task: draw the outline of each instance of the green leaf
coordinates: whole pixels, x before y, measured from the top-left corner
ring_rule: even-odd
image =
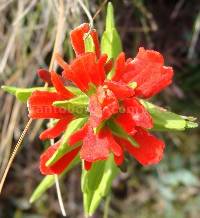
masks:
[[[53,87],[41,87],[25,88],[19,88],[11,86],[2,86],[1,88],[5,91],[11,94],[16,96],[16,98],[22,102],[26,102],[33,92],[38,90],[39,91],[45,91],[54,92],[55,90],[55,88]],[[67,89],[73,93],[73,94],[77,96],[82,95],[84,95],[85,94],[78,89],[74,87],[69,87],[69,86],[65,88]]]
[[[78,88],[71,86],[66,86],[64,87],[75,95],[77,96],[84,95],[86,94],[83,92]]]
[[[105,161],[99,161],[93,164],[92,168],[88,171],[87,171],[83,169],[82,178],[82,189],[84,201],[84,206],[85,214],[90,216],[93,215],[96,209],[101,201],[108,193],[110,191],[113,179],[118,175],[120,171],[118,167],[115,165],[113,155],[109,155],[111,156]]]
[[[80,96],[73,98],[69,100],[61,101],[55,101],[53,104],[54,106],[59,107],[66,109],[70,112],[77,115],[86,115],[88,114],[87,109],[89,103],[89,99],[88,96],[84,95],[80,95]]]
[[[55,176],[53,175],[49,175],[45,176],[38,186],[37,186],[32,195],[30,199],[30,203],[34,203],[37,200],[50,188],[54,185],[55,181]],[[80,163],[80,159],[78,155],[77,155],[75,159],[71,162],[65,170],[59,177],[60,180],[62,177],[79,163]]]
[[[15,95],[16,92],[18,88],[11,86],[1,86],[2,89],[7,92],[13,95]]]
[[[111,2],[109,2],[108,5],[107,10],[106,23],[106,27],[104,32],[102,36],[101,43],[101,49],[102,53],[106,53],[108,56],[108,58],[112,58],[115,59],[122,50],[122,45],[120,37],[116,29],[114,19],[114,14],[113,7]],[[109,80],[112,77],[113,71],[111,71],[108,76]]]
[[[153,104],[149,102],[144,100],[140,100],[140,101],[148,111],[151,115],[153,119],[154,126],[153,130],[160,131],[167,131],[172,130],[181,131],[186,129],[187,128],[194,128],[198,126],[198,124],[194,122],[195,118],[191,117],[182,116],[166,110],[166,109],[160,107]]]
[[[198,124],[194,122],[190,121],[186,121],[186,128],[197,128],[198,126]]]
[[[92,169],[88,171],[87,171],[83,169],[83,173],[84,181],[82,188],[83,191],[85,192],[89,192],[91,190],[95,190],[97,189],[100,182],[102,178],[104,171],[105,165],[105,161],[97,161],[92,165]]]
[[[87,52],[94,52],[95,51],[95,47],[93,39],[91,35],[89,34],[88,36],[87,32],[84,36],[84,40],[85,50]]]
[[[51,158],[47,161],[46,165],[49,166],[53,164],[59,159],[66,153],[70,151],[75,148],[74,146],[72,147],[67,144],[67,142],[69,138],[75,131],[79,129],[84,125],[87,120],[87,118],[78,118],[69,123],[69,124],[65,132],[62,137],[60,146],[59,147]]]

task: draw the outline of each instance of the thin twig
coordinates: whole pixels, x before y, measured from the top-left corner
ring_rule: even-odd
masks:
[[[16,17],[18,18],[14,21],[13,26],[14,26],[26,16],[29,12],[35,5],[37,2],[37,0],[32,0],[34,1],[31,1],[27,8],[22,12],[24,13],[21,13],[19,17]]]
[[[89,21],[90,30],[88,32],[85,36],[85,39],[89,36],[92,30],[93,26],[94,25],[92,16],[90,12],[87,7],[86,7],[82,1],[83,0],[78,0],[79,3],[82,8],[87,16]]]
[[[101,11],[107,2],[109,0],[104,0],[102,4],[101,4],[99,8],[95,14],[92,19],[95,20],[98,15]]]
[[[30,118],[26,125],[16,145],[14,149],[8,162],[7,166],[5,170],[2,178],[0,184],[0,194],[1,194],[4,183],[10,168],[15,157],[21,144],[22,144],[24,138],[32,122],[32,118],[31,120]]]

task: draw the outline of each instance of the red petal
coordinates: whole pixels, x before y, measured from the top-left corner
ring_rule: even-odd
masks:
[[[123,162],[124,160],[124,155],[123,154],[120,156],[114,156],[114,158],[116,165],[120,166]]]
[[[137,143],[141,146],[137,148],[133,146],[127,141],[123,139],[119,138],[121,139],[118,138],[118,143],[121,143],[129,153],[133,156],[143,165],[147,165],[156,164],[161,160],[163,156],[163,152],[165,145],[163,141],[158,139],[154,136],[149,133],[143,129],[141,128],[137,128],[137,132],[136,133],[133,137],[137,142]]]
[[[76,55],[80,55],[84,53],[85,53],[84,38],[84,34],[87,33],[88,33],[89,29],[90,29],[89,24],[85,23],[83,24],[71,31],[70,36],[72,45],[74,50],[76,54]],[[90,33],[93,39],[94,45],[95,45],[95,49],[97,57],[101,56],[100,55],[100,49],[98,37],[96,30],[92,30],[91,33]]]
[[[113,66],[113,60],[111,59],[104,65],[104,69],[106,74],[112,70]]]
[[[74,159],[77,155],[80,150],[81,147],[80,146],[70,151],[63,156],[54,164],[50,166],[50,169],[53,174],[61,174],[68,166]]]
[[[123,82],[107,81],[103,83],[115,94],[115,95],[118,99],[122,100],[126,98],[134,96],[135,92],[132,88],[128,87],[127,84],[123,83]]]
[[[55,125],[54,127],[49,128],[41,133],[40,135],[40,139],[42,140],[55,138],[59,136],[66,128],[69,122],[73,119],[73,115],[69,115],[68,118],[59,120]]]
[[[144,48],[140,48],[138,53],[136,57],[133,61],[129,61],[129,63],[126,63],[126,68],[121,76],[120,80],[124,81],[124,82],[128,83],[133,81],[137,83],[137,88],[135,89],[136,93],[138,96],[148,98],[158,93],[172,82],[173,73],[173,69],[171,67],[167,67],[163,66],[164,62],[163,57],[160,53],[152,50],[145,50]]]
[[[63,97],[56,93],[54,93],[46,91],[36,91],[34,92],[33,92],[28,101],[29,117],[36,119],[43,118],[43,119],[47,118],[52,118],[59,119],[68,117],[70,114],[69,112],[61,108],[59,108],[52,106],[52,103],[55,101],[63,100]]]
[[[37,72],[38,76],[46,83],[50,86],[52,86],[51,77],[49,71],[44,69],[39,69]]]
[[[83,24],[71,31],[70,36],[71,42],[74,50],[76,54],[76,55],[83,54],[85,52],[84,39],[83,41],[84,34],[88,32],[89,30],[89,24],[85,23]]]
[[[94,81],[96,81],[95,84],[99,85],[103,84],[103,83],[105,79],[105,66],[107,59],[107,55],[105,54],[101,56],[98,61],[98,70],[96,73],[93,73],[93,77],[97,79],[95,80],[94,78]],[[97,77],[97,73],[98,72],[98,79]]]
[[[59,56],[59,64],[64,70],[63,76],[67,79],[70,80],[78,87],[83,91],[88,91],[90,87],[89,86],[91,82],[95,85],[101,85],[103,82],[105,78],[105,73],[104,66],[106,62],[107,58],[107,55],[104,55],[99,58],[99,60],[96,59],[96,55],[92,52],[88,52],[88,53],[83,54],[76,58],[71,64],[72,65],[67,65]]]
[[[97,93],[90,97],[89,107],[90,117],[90,123],[93,127],[97,127],[101,122],[109,118],[114,114],[118,112],[119,107],[117,99],[113,93],[113,92],[108,89],[101,86],[97,88]]]
[[[117,119],[115,119],[120,126],[128,133],[130,134],[134,134],[135,132],[135,127],[136,125],[130,114],[126,113],[122,113],[124,114],[120,114],[115,118]]]
[[[83,144],[81,149],[80,154],[81,159],[85,160],[89,162],[94,162],[98,160],[104,160],[108,158],[109,154],[109,146],[107,137],[103,134],[101,134],[95,135],[92,128],[89,128],[87,133],[84,139],[83,140]]]
[[[123,101],[123,107],[124,107],[121,114],[119,114],[116,118],[117,123],[128,133],[130,134],[134,134],[135,132],[135,127],[137,126],[145,128],[152,128],[153,126],[153,122],[151,117],[147,110],[143,107],[143,105],[138,102],[136,98],[128,98]]]
[[[87,161],[84,161],[84,166],[85,170],[90,170],[92,166],[92,163]]]
[[[98,100],[98,97],[96,95],[92,95],[90,98],[89,107],[90,115],[89,119],[90,125],[94,127],[98,127],[98,126],[103,120],[103,114],[101,105]]]
[[[66,99],[72,98],[74,96],[71,92],[66,89],[63,83],[63,82],[57,73],[52,71],[51,74],[51,80],[58,93]]]
[[[100,59],[97,63],[96,56],[94,53],[84,53],[86,54],[80,56],[74,60],[71,64],[71,68],[73,72],[70,79],[83,91],[88,91],[89,87],[89,83],[93,83],[95,85],[99,85],[103,83],[102,78],[106,77],[104,76],[105,72],[101,69],[104,69],[104,58]]]
[[[69,80],[74,81],[75,79],[75,75],[74,75],[70,65],[66,63],[58,53],[57,54],[56,52],[55,57],[58,63],[58,65],[62,67],[64,71],[63,71],[62,75],[64,79],[65,78],[67,80]],[[79,87],[78,83],[77,86]]]
[[[125,109],[125,112],[131,115],[131,117],[135,124],[137,126],[145,128],[152,128],[153,126],[153,122],[151,117],[147,110],[146,110],[142,104],[140,104],[136,98],[128,98],[130,99],[126,99],[123,101],[123,105]]]
[[[68,140],[68,144],[71,146],[72,146],[81,141],[85,136],[88,130],[88,124],[85,124],[81,129],[72,134]]]
[[[119,158],[123,155],[123,151],[121,147],[114,139],[111,133],[108,129],[104,130],[105,132],[106,130],[105,136],[106,134],[109,140],[109,145],[110,149],[113,153],[115,157],[119,157]]]
[[[115,73],[112,79],[114,81],[118,81],[120,80],[123,73],[124,73],[125,65],[125,55],[122,51],[117,58],[115,64]]]
[[[93,130],[90,126],[87,131],[86,135],[83,140],[83,144],[80,153],[81,160],[82,159],[89,162],[94,162],[98,160],[104,160],[108,158],[110,151],[112,151],[116,156],[120,156],[122,155],[122,151],[121,147],[117,144],[112,136],[112,133],[106,128],[101,129],[99,133],[98,134],[94,134]]]
[[[95,29],[94,28],[91,32],[91,36],[92,36],[95,47],[95,50],[97,58],[101,57],[100,56],[100,47],[99,42],[98,35]]]
[[[59,174],[63,172],[75,157],[78,153],[80,149],[80,147],[77,147],[77,148],[70,151],[63,156],[56,162],[52,165],[50,167],[46,166],[47,161],[51,158],[58,148],[59,147],[59,143],[57,143],[52,146],[51,146],[41,155],[40,160],[40,170],[42,174],[46,175]]]
[[[41,173],[45,175],[50,174],[52,174],[52,172],[49,167],[46,166],[46,162],[51,158],[58,148],[60,144],[60,141],[58,141],[58,142],[51,146],[47,149],[44,152],[40,157],[40,169]]]

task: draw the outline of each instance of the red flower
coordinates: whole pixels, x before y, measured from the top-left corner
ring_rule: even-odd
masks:
[[[64,109],[56,107],[52,105],[54,101],[58,101],[67,99],[73,97],[73,94],[67,90],[64,86],[62,79],[54,72],[51,72],[50,76],[51,80],[49,82],[53,84],[56,90],[56,92],[43,91],[34,91],[28,101],[29,116],[34,119],[48,119],[52,118],[59,119],[59,120],[55,125],[55,126],[48,129],[41,133],[40,137],[42,140],[51,138],[55,138],[59,136],[66,128],[68,124],[74,117],[71,113]]]
[[[124,151],[128,151],[133,156],[143,165],[156,164],[162,159],[164,147],[164,143],[153,135],[149,134],[147,130],[153,128],[153,122],[151,116],[141,103],[138,98],[148,98],[158,93],[172,82],[173,72],[172,67],[165,67],[162,55],[156,51],[140,48],[137,56],[133,59],[125,59],[125,54],[121,53],[116,60],[114,68],[114,74],[111,80],[106,79],[106,75],[112,68],[112,60],[107,61],[107,56],[100,54],[98,39],[95,29],[90,33],[94,41],[95,47],[95,52],[85,52],[84,41],[84,34],[88,32],[89,28],[88,24],[83,24],[71,32],[71,42],[77,56],[70,64],[66,63],[59,55],[56,56],[58,64],[63,68],[62,80],[55,72],[51,72],[51,81],[57,92],[37,92],[33,93],[29,100],[29,115],[34,118],[55,118],[60,119],[54,127],[43,132],[40,137],[42,139],[57,137],[61,132],[65,130],[67,123],[73,119],[73,115],[65,110],[51,106],[54,101],[69,99],[75,97],[64,87],[63,80],[70,80],[78,88],[87,94],[89,98],[88,112],[89,110],[89,118],[86,124],[82,128],[71,135],[68,142],[69,146],[76,146],[78,141],[82,145],[67,153],[52,166],[51,169],[46,167],[46,162],[53,154],[59,145],[57,143],[54,147],[50,147],[42,156],[41,161],[41,170],[44,174],[59,173],[63,171],[80,150],[80,158],[85,161],[85,169],[90,169],[94,162],[107,159],[111,152],[113,154],[117,165],[123,163]],[[35,106],[48,106],[53,111],[42,113],[36,113]],[[109,123],[114,123],[124,134],[123,136],[118,134],[114,129],[109,129]],[[130,140],[131,138],[138,143],[138,147],[134,147]]]

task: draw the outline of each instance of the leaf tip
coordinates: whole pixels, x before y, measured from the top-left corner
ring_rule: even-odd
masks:
[[[113,6],[111,2],[109,2],[107,7],[107,11],[106,24],[106,30],[109,30],[115,27],[114,16],[114,10]]]

